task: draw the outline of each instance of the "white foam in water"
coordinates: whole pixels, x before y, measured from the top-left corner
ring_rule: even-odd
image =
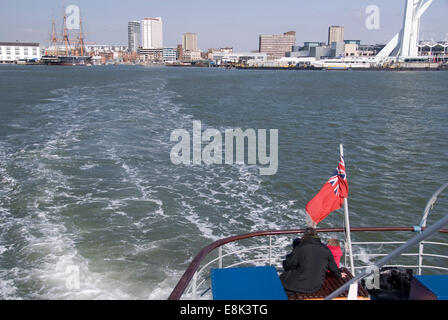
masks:
[[[18,296],[17,295],[17,287],[15,286],[14,279],[18,272],[18,268],[14,268],[10,270],[0,270],[0,299],[5,300],[9,299],[14,300],[19,300],[22,298]]]
[[[188,225],[191,238],[204,240],[204,244],[221,238],[262,229],[276,229],[290,226],[292,221],[298,224],[303,220],[303,209],[296,208],[297,200],[277,200],[264,190],[257,166],[241,165],[193,166],[178,169],[169,163],[169,129],[190,128],[193,116],[181,113],[181,107],[170,101],[177,96],[166,90],[166,81],[149,81],[144,84],[148,90],[134,90],[133,83],[124,85],[118,81],[103,87],[58,89],[52,93],[58,96],[51,99],[50,103],[38,106],[42,112],[51,113],[51,136],[42,131],[44,143],[35,143],[32,149],[21,148],[18,164],[31,182],[39,182],[27,196],[27,216],[17,220],[7,217],[8,229],[20,225],[20,243],[14,250],[0,241],[0,255],[15,250],[22,254],[16,258],[21,268],[15,276],[10,270],[0,270],[0,291],[3,298],[16,298],[18,282],[25,283],[31,289],[23,298],[54,299],[166,299],[184,271],[175,266],[150,261],[145,265],[145,255],[164,248],[171,241],[178,241],[179,234],[167,234],[161,239],[152,239],[152,224],[162,218]],[[118,244],[104,244],[111,256],[83,256],[82,251],[77,245],[82,244],[84,230],[66,216],[67,206],[76,207],[95,203],[100,208],[91,214],[97,233],[106,237],[126,226]],[[123,134],[114,125],[122,122],[134,124],[141,121],[148,128],[148,138],[142,143],[131,142],[131,146],[117,144],[107,136],[110,132],[117,135]],[[92,126],[97,127],[110,122],[114,123],[106,125],[107,133],[94,142],[99,154],[86,154],[75,148]],[[108,177],[90,177],[85,181],[82,177],[70,176],[59,167],[71,166],[70,174],[81,169],[83,177],[101,171],[102,165],[96,158],[105,160],[116,172],[116,185],[103,187]],[[127,147],[147,153],[166,151],[166,164],[149,168],[143,164],[142,159],[126,153]],[[134,201],[151,203],[146,216],[135,218],[127,206]],[[119,99],[132,99],[132,108],[124,111],[120,102],[110,101],[110,91],[120,91]],[[158,276],[143,284],[131,274],[146,271],[147,267]],[[19,187],[21,183],[4,174],[0,166],[1,183],[11,186],[7,193]],[[174,209],[169,211],[157,191],[163,188],[166,195],[176,197]],[[121,271],[119,266],[137,258],[142,265]],[[169,253],[185,259],[185,266],[192,257],[184,256],[185,251],[182,247],[176,250]],[[108,231],[110,221],[127,224]],[[133,194],[114,198],[122,190],[135,190]],[[80,180],[82,186],[86,185],[89,189],[85,190],[73,183],[74,178]],[[10,209],[7,203],[0,211],[1,218]],[[215,209],[217,216],[209,214],[207,209]],[[227,249],[236,249],[236,244],[228,244]],[[155,183],[151,180],[152,176],[161,178]],[[120,250],[114,251],[112,245],[118,245]],[[164,261],[169,260],[162,251],[163,256]],[[173,170],[182,172],[179,177]],[[102,219],[103,227],[96,219]],[[183,172],[189,173],[185,179]]]
[[[78,138],[72,136],[76,131],[69,129],[65,131],[59,131],[57,136],[49,140],[41,147],[34,151],[28,152],[21,152],[21,163],[25,164],[24,170],[29,172],[27,178],[32,179],[34,176],[44,182],[28,196],[27,216],[20,219],[7,218],[8,209],[0,208],[1,220],[7,220],[9,229],[20,226],[20,237],[22,241],[20,255],[16,257],[18,264],[22,264],[19,259],[26,259],[24,266],[28,269],[22,269],[14,275],[11,270],[0,270],[0,297],[4,299],[15,299],[17,290],[16,281],[27,282],[36,289],[27,294],[27,298],[52,299],[130,299],[135,298],[121,290],[120,281],[110,279],[107,272],[101,273],[94,272],[89,269],[89,261],[82,257],[75,247],[75,241],[77,234],[68,233],[58,213],[67,205],[55,206],[55,197],[61,195],[70,196],[79,200],[81,196],[74,197],[65,191],[59,190],[70,190],[69,183],[66,177],[58,171],[49,168],[46,164],[39,162],[39,158],[49,161],[58,161],[62,159],[56,152]],[[10,193],[13,188],[6,188],[5,185],[15,185],[15,180],[7,175],[4,166],[0,166],[1,186],[0,192]],[[0,254],[4,254],[8,248],[0,242]],[[1,231],[5,231],[7,226],[3,223]],[[94,166],[89,166],[82,169],[89,169]],[[2,205],[5,198],[2,196]]]
[[[182,206],[186,209],[184,213],[185,214],[184,216],[191,224],[196,226],[200,232],[202,237],[203,236],[215,241],[219,239],[220,237],[214,234],[213,229],[213,225],[210,223],[201,219],[195,210],[192,205],[189,204],[184,200],[181,201]]]
[[[11,196],[18,187],[17,181],[9,175],[6,168],[8,156],[0,150],[0,263],[3,259],[3,255],[14,245],[10,244],[7,244],[5,237],[9,229],[14,226],[13,219],[9,210],[9,204],[11,200]],[[0,299],[21,299],[15,295],[17,290],[13,277],[16,272],[16,268],[9,270],[1,268],[2,264],[0,264]],[[0,145],[1,149],[4,148]]]
[[[166,300],[169,296],[171,294],[172,290],[176,285],[177,284],[177,280],[175,279],[179,279],[181,275],[177,272],[176,272],[169,270],[165,270],[164,273],[165,275],[165,279],[161,282],[154,288],[151,290],[147,297],[148,300]]]
[[[100,166],[97,164],[87,163],[89,164],[86,164],[80,167],[81,170],[87,170]]]
[[[33,274],[36,278],[44,283],[46,288],[45,297],[51,299],[131,299],[132,297],[119,289],[120,284],[107,278],[107,274],[102,274],[90,271],[88,261],[79,256],[76,250],[65,247],[61,248],[64,253],[60,256],[55,256],[54,261],[50,261],[41,269],[34,270]],[[69,254],[70,251],[74,254]]]
[[[372,256],[369,256],[369,252],[364,248],[358,246],[357,249],[357,259],[366,265],[373,265]]]
[[[77,236],[69,234],[63,224],[56,219],[50,218],[50,216],[57,216],[59,208],[54,207],[51,211],[40,211],[38,208],[38,214],[33,217],[22,221],[23,226],[21,231],[28,243],[23,250],[26,255],[37,255],[41,257],[34,259],[34,267],[29,272],[32,281],[40,288],[39,293],[33,293],[32,297],[40,299],[113,299],[130,298],[127,294],[121,291],[113,282],[109,283],[106,275],[93,272],[89,270],[89,262],[79,254],[75,247],[73,239]],[[41,235],[37,237],[33,235],[38,231]],[[34,201],[40,201],[43,199],[37,199]]]
[[[162,217],[166,216],[163,210],[163,201],[155,197],[151,186],[146,186],[147,182],[141,177],[142,175],[140,171],[136,168],[132,168],[117,156],[114,147],[108,151],[110,158],[114,160],[117,164],[121,164],[122,170],[123,168],[126,174],[122,181],[132,183],[138,189],[140,194],[130,198],[123,198],[117,201],[112,199],[109,204],[108,208],[112,208],[117,209],[127,201],[130,200],[147,201],[156,204],[158,207],[153,214],[158,217]]]

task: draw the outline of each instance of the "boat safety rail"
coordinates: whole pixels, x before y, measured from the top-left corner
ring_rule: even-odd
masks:
[[[291,230],[272,230],[255,232],[241,235],[234,236],[216,241],[202,249],[196,257],[192,261],[168,298],[170,300],[179,300],[187,291],[191,290],[192,299],[196,299],[197,295],[197,290],[207,279],[203,279],[198,283],[199,277],[203,271],[214,263],[217,263],[218,268],[223,268],[223,258],[232,255],[248,252],[254,252],[254,250],[268,249],[267,258],[258,258],[239,262],[226,266],[227,268],[249,263],[264,262],[271,265],[275,262],[279,262],[282,260],[274,257],[273,258],[272,249],[277,248],[284,248],[284,245],[272,245],[272,237],[286,235],[298,235],[304,233],[305,229],[295,229]],[[223,254],[223,246],[230,243],[246,239],[257,238],[260,237],[269,237],[269,245],[259,246],[247,248]],[[416,232],[416,227],[362,227],[356,228],[351,227],[350,232],[365,232],[369,231],[374,232]],[[345,228],[316,228],[317,233],[341,233],[345,232]],[[204,261],[215,249],[218,249],[218,257],[209,261],[201,267],[201,265]],[[448,230],[442,229],[439,233],[448,233]],[[398,242],[388,242],[388,244],[393,243],[398,244]],[[422,227],[419,231],[427,229]],[[443,257],[448,259],[448,256]]]
[[[427,228],[422,232],[418,234],[385,257],[383,258],[372,266],[369,267],[368,270],[356,276],[325,298],[325,300],[329,300],[333,299],[337,297],[342,293],[349,289],[351,285],[356,284],[361,280],[366,278],[377,272],[381,268],[386,265],[386,263],[394,259],[399,256],[405,252],[410,248],[420,243],[437,232],[441,230],[444,226],[448,224],[448,213],[445,216]]]
[[[422,250],[417,253],[404,253],[400,256],[413,257],[417,257],[417,264],[412,265],[406,264],[396,264],[384,265],[384,267],[390,267],[409,268],[416,269],[418,275],[421,275],[423,269],[436,269],[446,271],[448,271],[448,267],[443,267],[431,265],[427,265],[423,264],[423,258],[428,257],[444,259],[448,259],[448,255],[444,255],[428,253],[424,253]],[[363,246],[365,247],[375,245],[375,246],[392,245],[401,245],[407,243],[404,241],[392,241],[388,242],[353,242],[352,245],[355,246]],[[387,256],[387,254],[375,253],[356,253],[352,255],[357,261],[361,261],[367,258],[368,261],[372,261],[373,259]],[[442,246],[448,247],[448,243],[429,241],[422,241],[420,245],[423,249],[423,245]],[[355,266],[354,269],[357,270],[364,269],[368,269],[371,265],[365,265],[363,266]]]

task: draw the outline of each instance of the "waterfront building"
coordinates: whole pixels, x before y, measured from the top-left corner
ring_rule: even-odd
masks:
[[[156,18],[144,18],[141,22],[141,49],[163,49],[163,27],[162,18],[158,17]]]
[[[183,50],[182,57],[182,61],[185,62],[192,62],[202,60],[201,51],[197,51]]]
[[[157,17],[155,18],[144,18],[141,22],[141,45],[138,50],[139,57],[142,61],[161,62],[163,61],[163,27],[162,18]]]
[[[277,59],[285,56],[286,52],[291,52],[293,47],[295,46],[296,40],[296,33],[292,30],[281,35],[275,34],[265,34],[259,36],[259,53],[266,53],[270,59]]]
[[[120,45],[88,45],[86,46],[87,52],[96,54],[101,53],[120,52],[130,51],[129,47]]]
[[[334,25],[329,27],[328,36],[328,45],[330,45],[334,42],[344,42],[344,27],[342,26],[334,26]]]
[[[20,60],[40,60],[42,56],[39,43],[10,42],[9,42],[0,42],[0,63],[15,63]]]
[[[264,61],[250,60],[246,63],[250,67],[275,68],[282,68],[295,67],[299,65],[312,65],[310,64],[314,62],[317,60],[313,57],[282,57],[282,58],[276,60]]]
[[[443,56],[447,59],[448,49],[448,41],[441,41],[437,42],[431,41],[420,41],[418,45],[419,55],[426,56],[426,55],[433,56]]]
[[[335,57],[339,58],[345,56],[345,43],[343,42],[332,42],[330,46],[331,48],[331,57]]]
[[[138,52],[138,48],[140,47],[141,39],[141,23],[138,21],[132,21],[128,22],[128,47],[130,52]]]
[[[139,51],[139,59],[146,62],[146,61],[151,62],[162,62],[163,60],[163,48],[158,48],[154,49],[148,48],[140,48]]]
[[[360,57],[370,57],[375,56],[386,46],[383,44],[370,45],[368,44],[359,44],[357,47],[357,53],[356,55]]]
[[[222,47],[222,48],[215,49],[217,48],[212,48],[208,49],[207,55],[207,59],[212,60],[214,60],[214,54],[217,53],[233,53],[233,47]]]
[[[323,42],[304,42],[304,50],[308,50],[312,47],[324,46],[327,44]]]
[[[168,63],[172,63],[176,62],[178,58],[177,52],[177,47],[164,47],[163,50],[163,62]]]
[[[310,52],[309,56],[312,57],[313,57],[317,60],[332,57],[332,50],[330,46],[318,46],[314,47],[310,47]]]
[[[360,44],[361,46],[361,40],[344,40],[344,43],[347,44],[355,44],[359,46]]]
[[[285,56],[289,58],[308,57],[310,57],[310,48],[315,47],[327,46],[326,45],[326,43],[322,42],[304,42],[304,46],[295,46],[293,47],[291,52],[287,52]]]
[[[359,44],[353,43],[345,43],[344,50],[344,56],[347,57],[352,57],[359,56],[358,45]]]
[[[309,57],[310,55],[310,51],[309,49],[307,50],[302,49],[302,50],[295,51],[289,52],[286,53],[285,57],[291,58],[304,57]]]
[[[183,61],[183,49],[182,44],[178,44],[177,47],[177,58],[179,61]]]
[[[233,51],[233,47],[222,47],[218,49],[215,51],[226,53],[232,53]]]
[[[253,61],[259,63],[265,62],[268,60],[268,56],[266,53],[252,52],[224,52],[215,51],[213,54],[213,59],[217,65],[229,63],[248,63],[249,61]]]
[[[184,33],[182,39],[182,44],[183,50],[187,51],[191,51],[193,52],[198,51],[197,38],[197,34],[195,33],[187,32],[189,33]]]
[[[121,63],[125,61],[129,61],[130,57],[128,49],[128,46],[116,45],[100,45],[87,45],[86,49],[89,55],[92,56],[92,63],[96,65],[98,64],[117,63]]]

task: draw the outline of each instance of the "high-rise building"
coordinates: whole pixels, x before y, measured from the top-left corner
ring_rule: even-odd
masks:
[[[141,33],[141,25],[139,21],[132,21],[128,22],[128,48],[129,52],[138,52],[138,48],[140,47]]]
[[[328,36],[328,45],[330,45],[334,42],[344,42],[344,27],[342,26],[331,26],[329,27]]]
[[[296,41],[296,33],[292,31],[284,33],[283,35],[259,35],[259,53],[265,53],[271,58],[277,59],[285,56],[286,52],[291,52],[294,45]]]
[[[158,17],[156,18],[144,18],[141,22],[141,47],[144,49],[163,49],[163,27],[162,18]]]
[[[197,44],[197,34],[188,32],[183,34],[182,43],[183,50],[188,51],[198,51]]]

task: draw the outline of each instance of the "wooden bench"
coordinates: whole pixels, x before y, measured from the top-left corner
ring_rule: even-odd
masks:
[[[325,279],[323,284],[320,290],[313,293],[296,293],[294,294],[288,293],[288,300],[322,300],[344,284],[353,278],[353,276],[347,268],[341,268],[341,272],[345,272],[348,276],[344,279],[339,279],[334,276],[331,272],[328,272]],[[367,290],[358,283],[358,300],[370,300]],[[347,290],[334,300],[346,300],[348,295],[348,290]]]

